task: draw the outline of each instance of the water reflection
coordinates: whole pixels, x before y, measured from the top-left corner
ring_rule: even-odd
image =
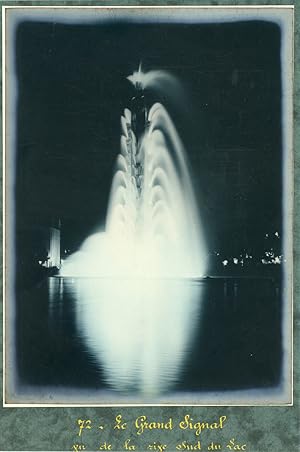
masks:
[[[191,281],[150,279],[146,280],[82,278],[78,279],[64,278],[53,278],[50,287],[50,311],[51,309],[51,293],[64,292],[72,296],[75,303],[75,321],[78,334],[84,341],[89,352],[101,368],[105,382],[113,389],[126,392],[134,391],[145,394],[156,394],[168,390],[180,379],[187,353],[191,348],[195,332],[198,326],[201,307],[201,286],[195,284]]]
[[[227,399],[228,391],[274,388],[279,384],[282,369],[281,302],[281,287],[275,280],[259,278],[207,278],[199,280],[152,280],[61,278],[53,277],[46,280],[31,291],[24,291],[18,300],[17,347],[18,376],[21,382],[49,394],[60,402],[69,390],[70,401],[85,402],[88,393],[91,400],[114,402],[122,400],[132,403],[169,402],[181,403],[185,396],[190,401],[210,400],[218,392]],[[41,400],[38,391],[34,396],[36,400]]]

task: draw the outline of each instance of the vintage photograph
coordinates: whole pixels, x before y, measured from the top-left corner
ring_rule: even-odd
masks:
[[[5,190],[5,404],[63,404],[118,405],[122,404],[237,405],[292,404],[292,233],[293,162],[292,155],[293,8],[239,8],[17,7],[5,9],[4,78]]]

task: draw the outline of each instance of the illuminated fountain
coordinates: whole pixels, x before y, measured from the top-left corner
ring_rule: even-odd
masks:
[[[148,111],[144,102],[144,88],[159,86],[163,79],[172,81],[173,77],[163,71],[152,71],[144,73],[140,70],[127,78],[136,86],[135,107],[132,113],[127,107],[121,117],[121,152],[117,157],[116,168],[112,183],[107,215],[105,232],[96,234],[87,239],[79,252],[73,255],[65,262],[61,272],[62,276],[167,277],[202,277],[205,271],[205,249],[199,216],[188,167],[185,150],[170,116],[162,104],[156,102]]]
[[[77,298],[79,307],[78,328],[101,365],[107,382],[114,388],[125,391],[134,388],[144,393],[153,393],[163,391],[177,379],[193,333],[193,326],[199,306],[199,289],[189,279],[201,277],[205,271],[205,249],[199,216],[188,167],[185,150],[166,108],[160,103],[154,103],[149,109],[145,102],[144,90],[170,85],[174,87],[178,82],[170,75],[162,71],[151,71],[145,74],[140,69],[128,78],[135,86],[135,96],[131,99],[132,109],[126,108],[121,118],[121,149],[116,161],[116,168],[112,183],[106,221],[105,231],[93,235],[86,240],[79,251],[68,258],[61,269],[61,276],[94,277],[79,280]],[[168,324],[175,328],[168,341],[165,332]]]

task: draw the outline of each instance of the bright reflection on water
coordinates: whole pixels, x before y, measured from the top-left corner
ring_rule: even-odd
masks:
[[[156,394],[169,390],[180,379],[186,355],[190,348],[199,323],[200,299],[200,286],[188,280],[138,279],[60,278],[50,278],[50,299],[57,299],[57,293],[62,298],[68,293],[75,302],[75,321],[78,334],[85,343],[86,347],[103,372],[104,381],[113,389],[125,392],[133,391],[144,394],[144,396]],[[50,311],[56,308],[50,303]]]

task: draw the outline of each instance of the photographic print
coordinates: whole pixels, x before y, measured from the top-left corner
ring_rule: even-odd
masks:
[[[17,7],[5,9],[5,247],[5,405],[129,405],[260,405],[292,404],[292,148],[293,8],[135,8]]]

